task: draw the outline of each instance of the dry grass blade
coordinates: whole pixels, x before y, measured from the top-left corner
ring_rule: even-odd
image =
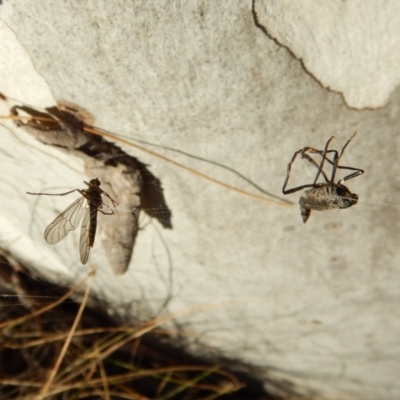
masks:
[[[221,181],[163,155],[138,144],[130,140],[123,137],[93,126],[93,118],[89,117],[87,122],[83,120],[77,120],[80,130],[87,133],[125,145],[146,153],[154,157],[162,160],[201,178],[226,189],[251,198],[255,200],[279,206],[288,207],[294,205],[290,202],[267,193],[263,190],[264,195],[259,195],[242,189]],[[47,108],[43,111],[37,110],[33,107],[29,106],[16,106],[22,110],[27,111],[32,115],[27,117],[13,114],[9,116],[0,116],[0,119],[9,119],[13,120],[17,123],[24,120],[28,123],[33,122],[32,125],[40,125],[41,121],[45,125],[50,123],[55,125],[59,122],[58,118],[64,110],[63,110],[65,103],[68,107],[65,110],[71,110],[78,107],[66,102],[59,102],[57,106]],[[227,168],[219,163],[211,162],[210,163],[234,172],[231,168]],[[5,101],[14,99],[9,98],[0,92],[1,98]],[[240,177],[249,183],[251,181],[239,173],[235,174]],[[185,154],[183,151],[168,148],[170,150]],[[81,114],[86,116],[87,112],[82,109]],[[50,113],[48,118],[46,120],[46,113]],[[253,183],[253,187],[259,187]],[[198,156],[193,158],[201,159]],[[80,118],[79,114],[76,115]]]
[[[227,399],[260,399],[260,391],[254,390],[250,379],[246,384],[233,373],[226,370],[219,364],[214,364],[196,359],[174,346],[168,332],[154,328],[173,318],[173,314],[148,321],[138,327],[116,325],[98,306],[94,309],[87,306],[85,297],[78,305],[69,297],[73,291],[52,287],[29,276],[28,271],[18,264],[8,262],[9,257],[1,256],[0,288],[2,312],[0,318],[2,333],[0,344],[0,396],[2,400],[50,399],[54,400],[77,399],[143,399],[174,400]],[[12,297],[10,282],[21,286],[15,291],[19,296]],[[86,297],[90,291],[90,280],[86,290]],[[53,303],[43,307],[43,301],[49,301]],[[6,277],[14,274],[13,280]]]
[[[38,400],[45,398],[49,390],[60,367],[69,346],[71,342],[86,305],[89,296],[95,273],[95,270],[93,269],[90,274],[86,289],[80,306],[78,312],[76,316],[73,324],[65,341],[61,351],[54,366],[50,372],[49,376],[38,398]]]
[[[288,207],[294,205],[289,202],[284,200],[279,201],[255,194],[230,185],[182,164],[158,153],[136,144],[131,141],[105,131],[88,127],[83,128],[87,132],[124,144],[144,152],[189,172],[203,179],[211,182],[227,189],[255,200],[264,202],[284,207]]]

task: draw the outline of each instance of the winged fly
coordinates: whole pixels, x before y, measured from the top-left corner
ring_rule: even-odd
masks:
[[[304,223],[306,223],[312,210],[324,211],[325,210],[348,208],[358,203],[358,195],[350,191],[343,183],[364,173],[364,170],[357,168],[345,166],[340,166],[339,162],[346,148],[355,136],[356,131],[343,147],[340,153],[336,150],[329,150],[329,145],[335,136],[331,136],[326,143],[324,150],[318,150],[312,147],[306,147],[295,152],[287,168],[287,172],[282,191],[286,195],[308,188],[302,195],[299,200],[301,215]],[[292,165],[298,154],[318,169],[313,183],[301,185],[290,189],[286,189],[290,174]],[[338,169],[354,171],[337,182],[335,180],[336,173]],[[331,177],[329,179],[324,169],[324,165],[325,161],[332,165]],[[319,154],[322,158],[319,164],[308,154]],[[325,181],[322,183],[317,183],[321,174]],[[332,154],[332,159],[328,158],[328,154]]]
[[[26,194],[35,195],[63,196],[77,191],[83,196],[75,201],[54,220],[47,227],[44,233],[44,237],[47,243],[53,245],[59,242],[67,236],[69,232],[77,228],[81,219],[82,219],[79,250],[80,248],[80,257],[82,264],[86,264],[89,256],[90,250],[94,245],[97,223],[97,211],[106,215],[110,215],[114,214],[114,210],[110,209],[110,213],[102,210],[103,204],[102,195],[106,196],[111,201],[114,208],[118,203],[113,199],[104,191],[100,187],[100,182],[98,178],[94,178],[88,184],[85,180],[84,183],[89,187],[86,189],[75,189],[62,194],[34,193],[27,192]]]

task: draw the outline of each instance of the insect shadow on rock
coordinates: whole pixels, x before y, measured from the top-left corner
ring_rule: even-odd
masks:
[[[0,99],[10,103],[10,117],[16,125],[23,128],[29,134],[44,144],[57,147],[61,151],[65,151],[81,158],[84,162],[86,175],[97,176],[103,184],[104,189],[113,197],[118,197],[120,206],[113,219],[104,219],[99,227],[98,233],[101,238],[104,251],[115,273],[119,275],[125,273],[130,263],[139,227],[138,217],[141,210],[152,218],[157,219],[164,228],[172,229],[172,215],[165,198],[161,182],[151,171],[149,167],[143,163],[137,158],[127,153],[115,144],[115,141],[126,144],[128,142],[111,133],[98,128],[93,125],[94,119],[88,111],[74,104],[64,101],[60,101],[54,106],[41,109],[23,104],[0,93]]]
[[[282,188],[283,194],[290,194],[308,188],[302,195],[299,200],[301,215],[304,223],[306,223],[312,210],[322,211],[327,210],[348,208],[358,203],[358,195],[351,192],[343,183],[364,173],[364,170],[357,168],[339,165],[339,161],[348,145],[356,135],[356,131],[343,147],[340,153],[336,150],[329,150],[329,145],[335,136],[331,136],[326,143],[324,150],[318,150],[312,147],[306,147],[295,152],[287,168],[287,174]],[[310,163],[318,169],[313,183],[301,185],[290,189],[286,189],[290,174],[292,165],[299,154]],[[335,183],[335,176],[338,169],[354,171]],[[324,169],[324,165],[325,161],[332,165],[332,170],[330,180]],[[322,158],[319,165],[309,154],[319,154]],[[317,183],[321,174],[326,182],[323,183]],[[332,160],[327,156],[333,155]]]
[[[110,216],[115,213],[111,208],[109,213],[102,210],[104,204],[102,200],[102,195],[108,197],[114,207],[119,204],[100,188],[100,183],[99,179],[95,178],[88,183],[84,181],[89,189],[75,189],[62,194],[36,193],[27,192],[27,194],[34,195],[63,196],[77,191],[83,196],[74,202],[66,209],[53,221],[49,224],[44,233],[44,237],[46,242],[53,245],[59,242],[67,236],[69,232],[76,229],[83,215],[80,238],[80,257],[82,264],[86,264],[90,251],[94,244],[97,225],[97,211]],[[87,203],[85,208],[85,199]]]

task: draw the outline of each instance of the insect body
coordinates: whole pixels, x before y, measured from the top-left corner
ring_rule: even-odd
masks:
[[[288,194],[296,192],[303,189],[310,188],[304,192],[299,201],[302,218],[304,223],[306,223],[312,210],[322,211],[327,210],[348,208],[358,203],[358,195],[351,192],[342,182],[357,177],[365,172],[361,169],[339,165],[339,161],[343,154],[347,146],[357,133],[354,133],[344,146],[339,154],[337,150],[329,150],[329,145],[334,137],[333,135],[327,142],[324,150],[320,150],[310,147],[306,147],[295,152],[287,168],[287,173],[283,187],[283,194]],[[303,185],[290,189],[286,189],[289,178],[292,165],[298,154],[317,168],[317,173],[313,183]],[[338,169],[342,169],[355,171],[335,183],[335,176]],[[329,180],[323,168],[325,161],[332,165],[332,172]],[[308,154],[319,154],[322,158],[320,165]],[[317,183],[319,176],[322,175],[325,181],[324,183]],[[332,160],[327,156],[332,154]]]
[[[339,182],[340,183],[332,185],[324,184],[317,184],[315,187],[305,191],[299,201],[302,218],[304,223],[306,222],[309,217],[312,210],[316,210],[321,211],[333,209],[341,209],[350,207],[358,202],[358,195],[350,192],[350,190]]]
[[[114,200],[104,191],[100,187],[100,182],[97,178],[84,183],[88,186],[88,189],[77,189],[61,194],[35,193],[27,193],[33,195],[46,195],[61,196],[69,194],[73,192],[77,191],[83,196],[74,202],[53,221],[49,224],[44,233],[45,240],[50,244],[56,244],[67,236],[69,232],[76,229],[83,215],[80,239],[80,256],[82,264],[86,264],[89,256],[90,248],[94,245],[97,223],[97,211],[107,215],[115,214],[111,208],[109,213],[102,210],[103,205],[102,194],[109,198],[115,207],[118,203]]]

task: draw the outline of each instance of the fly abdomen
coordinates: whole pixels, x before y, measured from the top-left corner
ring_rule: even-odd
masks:
[[[95,239],[97,224],[97,207],[91,203],[89,204],[90,210],[90,223],[89,236],[88,245],[89,247],[93,247]]]
[[[325,185],[321,186],[314,188],[310,189],[304,192],[299,201],[300,207],[308,209],[321,211],[336,208],[332,203],[332,195],[330,191],[330,188]]]

